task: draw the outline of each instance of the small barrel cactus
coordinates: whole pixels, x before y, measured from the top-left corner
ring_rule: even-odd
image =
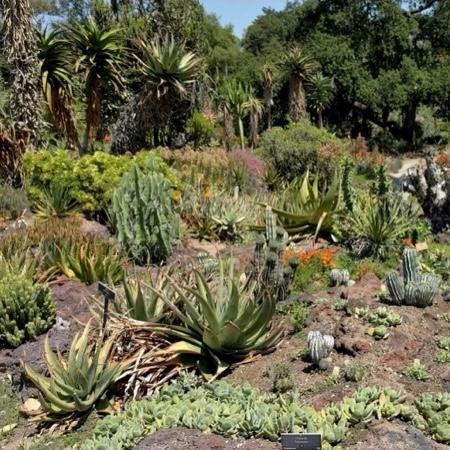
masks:
[[[334,287],[335,286],[348,286],[350,279],[350,275],[348,270],[344,269],[333,269],[330,271],[329,278],[329,282],[330,286]]]
[[[310,331],[307,336],[307,340],[309,348],[309,352],[312,362],[316,365],[321,368],[325,368],[329,365],[325,362],[334,347],[334,337],[330,335],[324,334],[319,331]]]
[[[385,281],[388,290],[392,301],[396,304],[401,305],[401,304],[422,307],[430,306],[439,290],[441,278],[433,274],[424,274],[420,273],[417,257],[417,252],[411,248],[405,248],[402,257],[402,277],[396,272],[389,273]]]

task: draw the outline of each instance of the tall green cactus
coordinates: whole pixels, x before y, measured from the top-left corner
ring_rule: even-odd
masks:
[[[420,273],[417,252],[413,249],[408,247],[404,249],[402,257],[402,277],[396,272],[389,273],[385,281],[392,301],[398,305],[402,304],[423,307],[431,305],[439,290],[441,278],[433,274],[424,274]]]
[[[157,169],[158,162],[154,155],[150,155],[145,168],[142,172],[136,164],[124,175],[120,184],[113,192],[110,216],[119,241],[128,253],[138,264],[153,263],[159,263],[165,261],[172,251],[172,247],[180,237],[181,232],[179,215],[174,209],[172,197],[172,186],[168,181]]]
[[[2,342],[12,347],[17,347],[27,340],[32,340],[51,327],[55,319],[56,307],[51,297],[50,292],[47,287],[35,283],[24,273],[12,271],[0,276],[0,347]]]

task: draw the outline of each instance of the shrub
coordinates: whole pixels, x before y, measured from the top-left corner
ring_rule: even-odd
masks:
[[[343,156],[345,149],[341,141],[325,129],[320,129],[311,124],[308,120],[304,120],[285,128],[275,127],[262,134],[257,152],[275,168],[279,175],[287,180],[291,180],[303,174],[308,169],[313,172],[319,172],[328,179],[332,177],[338,164],[339,159]]]
[[[123,175],[135,161],[142,168],[150,152],[142,151],[134,156],[122,155],[113,155],[103,152],[98,152],[78,158],[72,157],[67,150],[28,152],[24,155],[23,164],[25,175],[27,196],[33,201],[39,200],[43,191],[55,185],[68,189],[72,198],[77,201],[83,211],[91,214],[100,212],[107,208],[111,200],[113,190],[119,183]],[[172,183],[176,184],[176,180],[170,172],[167,166],[158,158],[158,170],[168,178]]]
[[[12,347],[17,347],[27,340],[32,340],[45,331],[51,326],[55,319],[56,308],[49,291],[45,286],[34,283],[32,279],[25,273],[21,271],[5,270],[7,268],[2,268],[3,273],[0,277],[0,340],[5,342]]]
[[[199,111],[195,111],[190,119],[186,122],[186,130],[190,138],[193,142],[194,148],[197,149],[203,145],[208,145],[210,142],[214,134],[214,124],[209,118]]]
[[[14,189],[6,185],[0,185],[0,218],[13,219],[17,219],[21,214],[28,206],[25,194],[22,191]]]
[[[128,254],[139,264],[164,262],[171,253],[172,248],[181,235],[181,223],[179,214],[175,211],[173,201],[173,189],[171,183],[159,172],[158,167],[161,161],[154,155],[149,155],[145,169],[141,170],[136,163],[125,175],[118,187],[114,190],[110,212],[112,225],[116,232],[118,240]]]

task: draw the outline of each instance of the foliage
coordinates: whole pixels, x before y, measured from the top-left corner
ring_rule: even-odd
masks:
[[[181,234],[179,214],[176,212],[172,195],[173,187],[167,179],[159,172],[159,160],[154,155],[150,155],[142,172],[137,165],[132,166],[129,172],[124,175],[120,183],[114,190],[110,212],[111,220],[119,241],[126,251],[137,263],[142,264],[149,262],[159,263],[165,261],[171,253],[173,245],[179,240]]]
[[[441,442],[450,442],[450,419],[448,416],[448,405],[450,401],[450,395],[446,392],[444,393],[423,393],[414,403],[416,410],[413,416],[413,423],[418,429],[429,432],[436,441]]]
[[[345,152],[343,143],[337,138],[325,129],[319,129],[306,120],[302,120],[298,123],[292,124],[286,128],[275,127],[264,132],[261,137],[257,151],[267,163],[275,168],[279,176],[289,181],[299,177],[307,171],[319,173],[326,179],[331,179],[335,173],[338,162]]]
[[[317,73],[310,76],[306,84],[307,94],[307,99],[310,106],[317,116],[318,124],[320,128],[323,126],[323,119],[322,117],[323,111],[331,102],[333,94],[333,86],[332,81],[329,77],[325,76],[321,73]]]
[[[389,327],[394,327],[400,325],[403,321],[403,317],[399,314],[391,310],[387,307],[378,307],[374,312],[369,315],[368,319],[370,323],[376,326],[383,325]]]
[[[340,232],[342,237],[348,244],[356,255],[360,257],[373,257],[384,261],[403,244],[403,240],[414,227],[418,212],[409,204],[405,202],[399,194],[392,192],[384,169],[382,165],[377,171],[377,176],[370,188],[371,193],[363,192],[350,192],[346,189],[348,195],[353,198],[351,205],[352,209],[344,214]]]
[[[207,117],[202,113],[198,111],[194,111],[191,118],[187,121],[186,126],[186,130],[190,138],[193,142],[194,149],[198,150],[201,146],[209,144],[214,134],[214,123]]]
[[[271,379],[272,385],[272,391],[276,393],[284,393],[292,389],[294,385],[292,380],[290,368],[288,364],[280,362],[282,363],[276,363],[265,371],[266,375]]]
[[[448,336],[447,336],[440,335],[435,337],[435,342],[437,346],[439,349],[450,350],[450,337]]]
[[[300,301],[296,301],[296,302],[289,306],[287,310],[293,330],[296,333],[303,331],[306,325],[306,322],[310,313],[310,309],[305,302]]]
[[[369,375],[370,371],[369,367],[366,366],[360,363],[355,363],[346,367],[344,371],[345,378],[347,381],[358,382],[362,381],[364,379]]]
[[[16,427],[19,420],[19,414],[17,410],[17,399],[12,389],[10,381],[6,379],[0,379],[0,410],[3,412],[0,418],[0,429],[3,436]]]
[[[99,281],[114,284],[118,282],[123,278],[126,261],[118,249],[113,246],[108,242],[92,236],[79,240],[70,238],[58,243],[57,241],[49,241],[41,243],[41,249],[43,253],[43,262],[50,272],[61,273],[70,279],[75,278],[87,284],[92,284]]]
[[[0,217],[14,220],[18,218],[28,207],[28,203],[24,194],[23,191],[17,190],[10,187],[6,185],[0,185]]]
[[[28,152],[24,155],[23,166],[25,173],[27,194],[32,201],[38,200],[45,189],[51,189],[52,184],[68,189],[72,198],[77,201],[83,211],[91,214],[100,213],[109,206],[112,196],[112,191],[119,183],[124,173],[136,162],[142,169],[150,153],[144,150],[133,157],[127,156],[116,156],[103,152],[96,152],[91,155],[86,155],[80,158],[73,158],[66,150],[58,150],[54,152],[47,151]],[[172,182],[176,185],[176,180],[162,160],[158,159],[158,170]]]
[[[348,428],[359,423],[368,423],[375,417],[390,420],[406,413],[405,396],[401,393],[388,388],[371,387],[361,388],[338,404],[325,407],[319,411],[299,401],[296,395],[285,395],[263,394],[249,385],[235,386],[223,381],[209,383],[198,387],[182,380],[166,386],[147,400],[128,404],[123,412],[106,418],[97,423],[93,437],[83,443],[82,450],[98,449],[103,445],[109,448],[132,448],[134,444],[144,436],[163,428],[171,428],[182,426],[220,434],[227,437],[242,436],[246,438],[257,437],[277,441],[281,433],[294,432],[323,432],[324,448],[329,449],[343,440],[348,432]]]
[[[12,347],[17,347],[24,342],[28,340],[32,340],[51,327],[55,319],[56,311],[56,307],[51,296],[49,289],[45,286],[34,283],[27,273],[15,270],[11,267],[6,267],[2,259],[0,261],[2,268],[0,275],[0,340]]]
[[[34,212],[40,219],[60,218],[69,217],[75,215],[78,211],[78,202],[71,197],[70,188],[54,183],[42,191],[39,199],[32,206]]]
[[[439,291],[441,281],[439,277],[433,274],[424,274],[420,273],[418,261],[417,253],[413,248],[406,247],[403,252],[402,259],[402,277],[395,271],[389,273],[386,279],[386,285],[390,295],[391,301],[398,305],[403,304],[421,307],[430,306]]]
[[[82,334],[76,334],[71,344],[67,360],[56,354],[51,350],[48,339],[45,340],[43,356],[51,377],[46,377],[35,371],[29,364],[25,363],[24,368],[25,374],[39,390],[44,401],[43,406],[48,419],[55,418],[73,413],[86,413],[106,399],[105,392],[116,380],[124,369],[121,365],[110,361],[110,352],[114,342],[114,335],[105,341],[97,344],[95,349],[88,344],[91,328],[88,322]]]
[[[410,378],[413,378],[419,381],[424,381],[431,377],[430,376],[429,373],[424,365],[417,359],[415,359],[412,363],[405,368],[403,372],[404,375]]]
[[[438,349],[435,354],[434,357],[434,361],[440,364],[446,364],[450,363],[450,352],[449,352],[446,350],[442,349]]]
[[[296,236],[313,235],[316,240],[320,233],[324,234],[332,235],[340,204],[340,182],[337,176],[334,177],[329,186],[324,185],[319,189],[319,175],[315,174],[312,184],[309,179],[310,175],[308,170],[302,178],[295,179],[286,186],[276,203],[276,207],[272,209],[277,215],[284,228],[290,236]]]
[[[210,284],[199,271],[194,271],[195,278],[193,287],[181,285],[170,279],[170,291],[156,291],[182,324],[182,326],[160,326],[159,330],[178,339],[168,351],[179,355],[192,354],[206,377],[216,376],[228,367],[231,361],[243,359],[250,353],[264,351],[275,345],[282,337],[282,328],[273,326],[272,322],[277,298],[262,295],[257,289],[257,282],[249,277],[242,283],[236,275],[232,263],[227,274],[223,262],[219,269],[219,280]],[[178,301],[183,308],[178,307],[173,301],[172,289],[177,293]]]

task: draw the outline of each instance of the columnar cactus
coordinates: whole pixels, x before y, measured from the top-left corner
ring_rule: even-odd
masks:
[[[349,283],[350,279],[350,275],[348,270],[344,269],[333,269],[330,271],[329,278],[329,282],[330,286],[347,286]]]
[[[316,365],[321,368],[326,368],[328,365],[325,360],[327,359],[331,352],[334,347],[334,337],[330,335],[326,335],[319,331],[310,331],[307,336],[307,340],[309,348],[309,352],[312,362]]]
[[[180,237],[180,215],[174,211],[172,196],[172,186],[168,181],[157,169],[155,156],[151,155],[143,172],[135,165],[124,176],[119,186],[114,190],[112,199],[111,218],[119,241],[133,259],[139,264],[164,262],[171,253],[173,245]]]
[[[283,253],[286,248],[287,234],[282,228],[276,227],[276,217],[271,208],[267,206],[265,216],[265,223],[266,225],[265,234],[258,237],[255,244],[255,250],[252,268],[253,270],[251,276],[255,278],[259,284],[259,294],[274,296],[280,301],[286,300],[290,291],[290,285],[294,277],[298,264],[297,258],[292,258],[289,262],[288,267],[284,267],[283,262]]]
[[[419,266],[417,259],[417,252],[413,249],[409,248],[405,248],[402,258],[402,277],[396,272],[389,273],[385,281],[392,301],[396,304],[401,305],[401,304],[421,307],[425,307],[431,305],[439,290],[441,278],[433,274],[424,274],[420,273]]]
[[[56,311],[55,305],[51,297],[49,289],[42,285],[36,284],[24,274],[11,272],[0,277],[0,344],[3,342],[12,347],[17,347],[27,340],[32,340],[51,327],[55,319]]]

